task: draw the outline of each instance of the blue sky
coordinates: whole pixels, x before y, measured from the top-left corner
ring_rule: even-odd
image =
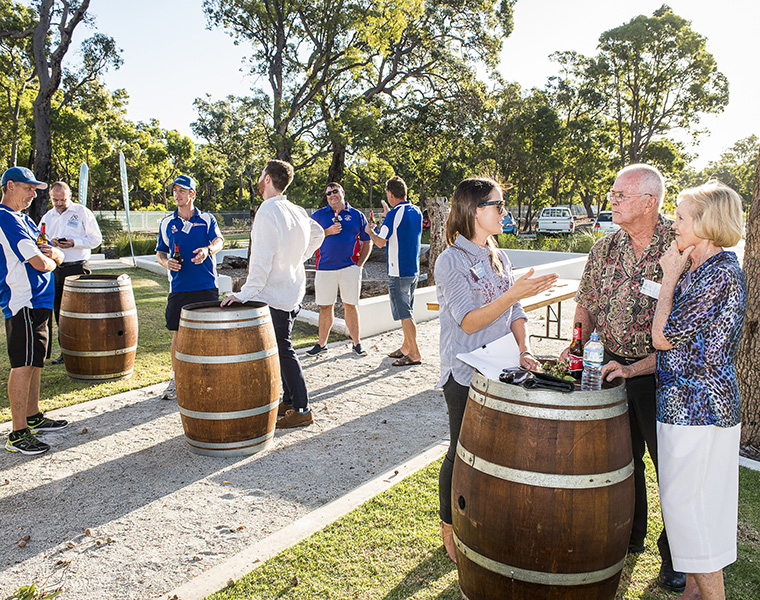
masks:
[[[200,0],[130,0],[129,4],[111,0],[93,0],[89,11],[95,16],[98,30],[112,36],[123,50],[124,66],[106,76],[106,83],[112,89],[125,87],[131,97],[127,115],[134,121],[157,118],[163,127],[191,135],[190,124],[196,117],[192,105],[194,98],[210,94],[215,100],[231,94],[246,95],[256,84],[241,72],[247,48],[236,45],[223,31],[206,31]],[[741,138],[760,133],[756,110],[760,89],[757,74],[756,53],[751,50],[757,32],[752,30],[760,21],[760,3],[746,0],[724,0],[718,3],[699,0],[671,0],[667,3],[679,15],[692,21],[692,28],[708,38],[708,46],[730,83],[730,104],[720,116],[703,118],[700,125],[711,133],[701,137],[699,146],[691,150],[701,155],[696,165],[701,167]],[[557,50],[575,50],[587,55],[594,54],[599,35],[604,31],[617,26],[640,14],[652,14],[663,1],[611,2],[607,0],[518,0],[515,15],[515,31],[503,44],[501,71],[506,80],[519,82],[523,87],[542,87],[557,70],[547,56]]]

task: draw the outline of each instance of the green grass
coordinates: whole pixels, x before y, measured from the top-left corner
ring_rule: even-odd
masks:
[[[571,235],[562,235],[552,236],[539,234],[532,238],[520,237],[510,234],[498,234],[497,239],[498,247],[510,249],[537,250],[563,252],[588,253],[594,243],[605,234],[588,231],[579,231]]]
[[[209,596],[207,600],[329,599],[334,600],[375,599],[391,600],[414,599],[458,600],[460,596],[456,568],[445,555],[438,535],[437,496],[439,460],[421,470],[299,543],[283,551],[231,585]],[[760,508],[757,501],[760,491],[760,473],[741,468],[740,489],[740,509],[739,560],[725,570],[727,598],[731,600],[749,600],[756,598],[760,583],[758,564],[760,557]],[[616,599],[673,600],[677,595],[659,589],[655,583],[660,564],[655,542],[661,528],[658,497],[651,463],[647,456],[650,497],[650,522],[646,553],[627,557]]]
[[[97,271],[101,274],[119,274],[127,271],[130,276],[138,312],[139,330],[138,343],[133,376],[124,380],[95,384],[75,381],[68,378],[64,365],[47,365],[42,369],[41,382],[40,405],[43,412],[167,381],[171,376],[170,348],[172,333],[165,328],[165,310],[168,293],[168,282],[166,277],[138,269]],[[6,385],[10,368],[7,350],[7,341],[4,333],[0,339],[0,377],[2,381],[0,388],[0,422],[9,421],[11,417]],[[317,327],[296,321],[293,333],[293,343],[296,348],[311,347],[317,340]],[[57,328],[54,328],[52,354],[54,358],[60,355],[60,348],[57,339]],[[329,341],[337,341],[345,338],[332,332]]]

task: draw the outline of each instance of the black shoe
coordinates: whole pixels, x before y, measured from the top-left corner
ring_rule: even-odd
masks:
[[[644,543],[637,543],[631,540],[628,547],[628,554],[640,554],[644,552],[646,548]]]
[[[66,428],[69,423],[65,420],[53,420],[43,416],[41,412],[39,414],[31,417],[27,417],[27,427],[32,433],[57,431]]]
[[[674,571],[671,563],[669,562],[663,561],[657,580],[658,586],[669,591],[678,592],[683,592],[686,585],[686,574],[681,572]]]
[[[317,356],[327,352],[326,346],[322,346],[317,342],[312,348],[306,351],[306,354],[310,356]]]
[[[25,429],[20,435],[12,433],[10,434],[5,446],[6,450],[12,452],[16,452],[27,455],[36,455],[45,453],[51,449],[49,445],[36,439],[29,429]]]
[[[51,361],[51,364],[57,365],[64,364],[64,360],[62,355],[57,358]]]
[[[355,345],[353,345],[352,350],[353,348],[353,352],[359,356],[367,356],[367,351],[362,348],[361,343]]]

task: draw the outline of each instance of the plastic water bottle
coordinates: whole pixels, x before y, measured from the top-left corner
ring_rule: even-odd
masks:
[[[604,357],[604,348],[597,332],[593,332],[589,340],[584,347],[583,364],[583,369],[581,385],[581,390],[585,391],[594,390],[601,390],[602,379],[602,375],[601,371]]]

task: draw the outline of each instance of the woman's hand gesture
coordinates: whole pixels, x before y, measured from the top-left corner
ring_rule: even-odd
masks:
[[[555,273],[533,277],[535,269],[531,267],[527,273],[515,281],[509,291],[515,295],[517,300],[521,300],[535,295],[551,289],[556,282],[559,276]]]
[[[659,263],[663,271],[663,279],[678,280],[685,269],[689,261],[690,255],[695,248],[694,246],[689,246],[682,252],[679,251],[677,244],[674,240],[668,249],[660,259]]]

